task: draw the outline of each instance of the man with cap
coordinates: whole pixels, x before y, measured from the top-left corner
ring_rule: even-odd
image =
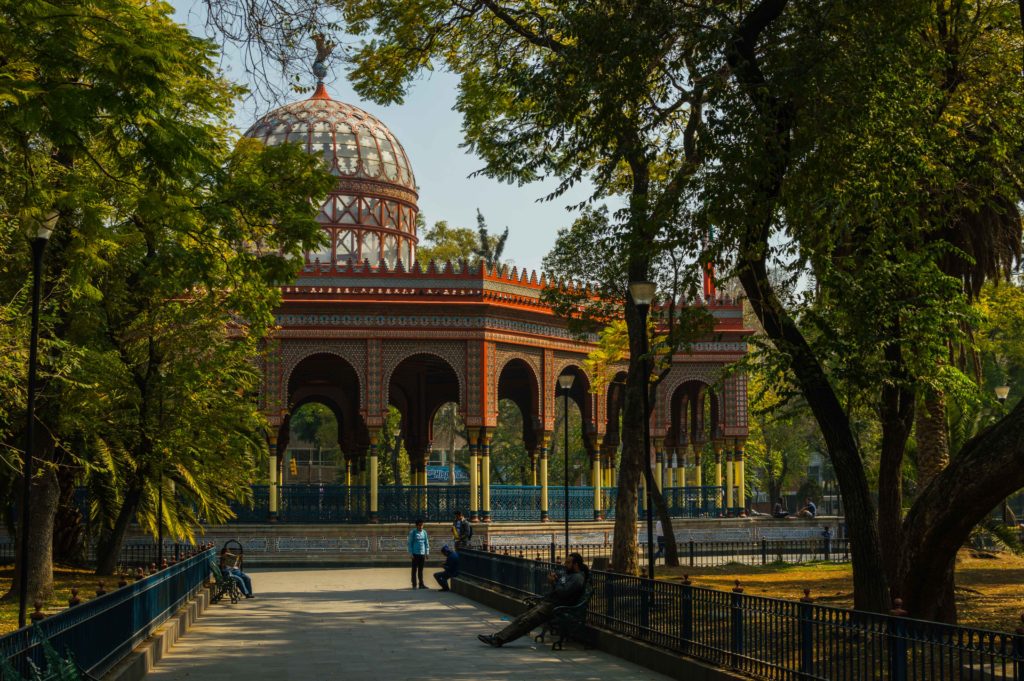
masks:
[[[459,570],[459,556],[457,552],[446,544],[440,549],[445,558],[442,571],[435,573],[434,577],[440,586],[440,591],[445,592],[450,591],[448,580],[458,576]]]

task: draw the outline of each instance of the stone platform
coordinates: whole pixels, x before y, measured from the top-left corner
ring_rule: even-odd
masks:
[[[205,527],[196,540],[222,546],[227,540],[237,540],[243,545],[246,566],[333,566],[406,565],[407,559],[406,540],[411,524],[350,525],[328,524],[239,524]],[[819,539],[824,525],[831,527],[834,536],[839,537],[842,518],[827,517],[813,520],[778,520],[766,518],[728,519],[675,519],[673,525],[678,542],[755,542],[764,539]],[[555,522],[543,523],[474,523],[473,545],[495,547],[563,543],[564,525]],[[570,526],[570,543],[611,546],[614,530],[613,521],[573,522]],[[451,524],[427,523],[426,527],[431,541],[431,553],[437,553],[442,545],[451,541]],[[638,536],[646,537],[646,526],[642,523],[638,525]]]

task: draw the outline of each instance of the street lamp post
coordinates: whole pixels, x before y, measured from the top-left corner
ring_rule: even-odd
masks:
[[[995,395],[997,400],[1000,404],[1004,404],[1008,398],[1008,396],[1011,388],[1007,385],[1002,385],[994,388]]]
[[[643,471],[646,483],[646,509],[648,576],[652,581],[655,577],[653,520],[652,509],[652,486],[654,482],[650,467],[650,444],[648,384],[649,374],[647,355],[648,351],[647,328],[647,315],[655,294],[656,286],[653,282],[638,281],[629,283],[630,296],[641,314],[641,344],[643,387],[642,397],[643,419]]]
[[[564,374],[558,377],[558,382],[563,392],[564,402],[563,422],[564,438],[564,479],[563,483],[564,493],[564,516],[565,538],[565,555],[568,556],[570,539],[569,526],[569,455],[569,430],[568,409],[569,395],[574,379],[573,374]]]
[[[37,376],[37,357],[43,257],[46,245],[59,216],[56,210],[42,216],[30,215],[22,218],[22,224],[31,243],[33,262],[32,304],[28,379],[26,444],[23,465],[22,532],[19,562],[19,628],[26,626],[26,618],[28,594],[28,546],[29,542],[32,465],[32,457],[35,446],[35,400]]]

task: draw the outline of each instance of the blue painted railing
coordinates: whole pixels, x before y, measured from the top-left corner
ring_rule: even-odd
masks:
[[[451,521],[456,510],[460,510],[469,515],[469,486],[435,485],[423,486],[382,487],[379,489],[378,504],[378,520],[385,523],[398,522],[405,523],[420,518],[427,522],[440,522]]]
[[[540,486],[492,485],[490,489],[490,516],[493,521],[516,521],[535,522],[541,519]]]
[[[1024,634],[1003,633],[894,616],[745,594],[739,589],[728,592],[702,588],[686,583],[651,580],[630,575],[591,570],[592,593],[587,623],[682,656],[688,656],[759,679],[839,681],[1024,681]],[[468,577],[525,595],[542,594],[546,588],[546,574],[558,566],[547,562],[467,550],[461,551],[460,578]]]
[[[139,581],[78,605],[0,638],[0,655],[25,676],[30,662],[40,669],[46,669],[43,645],[47,641],[62,658],[71,657],[78,666],[96,678],[101,677],[137,645],[148,636],[200,589],[210,574],[210,562],[216,555],[211,548]]]
[[[278,521],[297,523],[364,523],[368,521],[368,489],[364,487],[348,486],[333,484],[288,484],[279,486],[279,502]]]

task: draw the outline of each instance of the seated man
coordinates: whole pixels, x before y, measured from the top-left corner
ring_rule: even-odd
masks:
[[[783,502],[783,498],[779,497],[773,509],[772,515],[774,518],[783,519],[788,517],[790,513],[786,509]]]
[[[220,570],[227,576],[235,580],[239,585],[240,590],[246,598],[253,598],[252,582],[250,577],[243,572],[237,565],[238,556],[229,552],[225,546],[220,553]]]
[[[446,557],[442,571],[434,574],[434,577],[440,586],[440,590],[444,592],[450,591],[448,580],[458,576],[459,568],[459,557],[458,553],[446,544],[441,549],[442,554]]]
[[[556,607],[577,605],[584,593],[590,572],[579,553],[569,553],[564,562],[566,573],[560,578],[552,571],[547,577],[552,589],[538,603],[517,617],[501,631],[492,635],[477,635],[480,641],[493,647],[499,647],[528,633],[534,628],[552,618]]]
[[[805,506],[796,514],[801,518],[808,518],[813,519],[816,515],[816,506],[810,498],[805,498]]]

